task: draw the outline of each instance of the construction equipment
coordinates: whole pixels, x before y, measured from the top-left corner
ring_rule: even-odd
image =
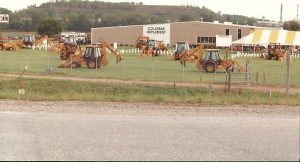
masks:
[[[180,59],[179,55],[185,51],[189,51],[190,49],[188,42],[180,41],[182,42],[177,42],[176,44],[175,51],[173,55],[173,59],[175,60],[179,60]]]
[[[136,47],[140,50],[142,50],[144,46],[146,46],[149,39],[149,37],[147,36],[139,36],[136,42]]]
[[[29,34],[31,35],[24,36],[23,40],[23,44],[24,44],[23,48],[32,48],[35,44],[35,35]]]
[[[17,47],[19,46],[14,45],[16,44],[12,42],[1,42],[0,45],[0,50],[4,50],[15,51],[20,48]]]
[[[157,41],[157,47],[158,51],[168,51],[167,47],[164,43],[163,41]]]
[[[168,50],[166,46],[163,41],[159,41],[152,39],[151,39],[147,36],[139,36],[137,40],[136,46],[140,51],[141,49],[141,56],[145,55],[150,57],[151,56],[159,56],[161,51],[166,51]]]
[[[157,56],[159,55],[157,51],[156,45],[156,41],[154,40],[148,40],[146,45],[144,46],[142,46],[142,51],[141,56],[145,55],[148,56]]]
[[[285,55],[285,51],[283,48],[282,50],[280,44],[276,43],[271,43],[273,44],[269,44],[268,46],[267,59],[271,60],[272,59],[278,60],[282,61],[284,59]]]
[[[239,65],[236,61],[229,59],[221,59],[220,56],[220,52],[219,54],[220,49],[206,49],[206,54],[203,60],[203,53],[204,45],[202,44],[191,50],[182,52],[183,53],[179,54],[180,62],[183,66],[185,66],[185,62],[188,61],[194,61],[195,59],[194,55],[195,55],[197,52],[198,56],[196,67],[200,70],[204,69],[205,71],[209,73],[213,73],[217,70],[224,70],[229,71],[231,68],[233,72],[234,70],[235,69],[240,72],[244,71],[244,68],[239,66]]]
[[[160,55],[162,51],[167,51],[167,48],[163,42],[164,41],[158,41],[151,39],[150,39],[146,42],[148,43],[144,46],[142,46],[141,54],[139,55],[143,56],[145,55],[149,57],[152,56],[158,56]]]
[[[116,49],[115,49],[108,43],[101,38],[100,38],[98,44],[94,45],[90,45],[86,46],[85,51],[80,48],[75,48],[79,46],[73,45],[65,45],[65,47],[62,51],[61,56],[62,63],[59,67],[65,68],[70,67],[76,68],[77,67],[81,67],[85,65],[89,68],[101,68],[99,67],[108,65],[108,52],[106,51],[111,51],[116,57],[116,63],[119,63],[123,59],[120,52]]]

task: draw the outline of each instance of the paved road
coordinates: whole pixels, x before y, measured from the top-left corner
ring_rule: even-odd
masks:
[[[49,112],[22,112],[0,111],[0,160],[299,160],[299,117],[290,117],[246,116],[220,115],[214,116],[196,115],[192,116],[188,115],[176,115],[167,113],[163,113],[159,115],[147,115],[142,113],[136,114],[125,114],[119,113],[113,114],[91,113]]]

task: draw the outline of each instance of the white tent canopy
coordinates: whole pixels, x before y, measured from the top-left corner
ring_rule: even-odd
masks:
[[[282,45],[300,45],[300,32],[291,31],[283,30],[273,30],[259,29],[255,29],[255,31],[244,37],[238,40],[233,42],[233,44],[244,44],[263,45],[267,45],[271,43],[278,43]]]

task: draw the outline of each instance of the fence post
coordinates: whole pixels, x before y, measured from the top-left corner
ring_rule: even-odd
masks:
[[[214,78],[214,82],[216,82],[216,72],[217,66],[216,68],[217,65],[215,63],[215,67]]]
[[[231,75],[232,67],[229,67],[228,77],[227,86],[228,88],[227,89],[229,93],[231,90]]]
[[[259,72],[256,72],[256,83],[258,83]]]
[[[266,82],[266,79],[265,72],[263,74],[263,84],[267,83]]]
[[[246,62],[246,81],[249,86],[249,82],[251,81],[250,70],[250,62],[248,59]]]
[[[73,61],[72,63],[73,59],[72,61],[72,55],[70,55],[71,63],[70,68],[71,66],[71,76],[72,74],[72,67]]]
[[[183,67],[183,75],[182,73],[183,77],[183,81],[185,81],[185,60],[184,63],[182,67]]]
[[[121,64],[122,64],[122,70],[123,80],[125,80],[125,76],[124,63],[124,59]]]
[[[98,67],[98,58],[96,56],[96,69],[95,67],[96,71],[97,73]]]
[[[49,70],[50,62],[49,57],[48,55],[47,64],[48,62],[48,67],[47,67]]]
[[[154,74],[153,70],[154,71],[153,67],[154,69],[153,65],[154,61],[154,57],[152,55],[152,59],[151,70],[151,79],[153,79],[153,72]]]
[[[288,50],[286,54],[287,54],[286,65],[287,65],[287,69],[286,84],[286,95],[288,98],[289,94],[290,80],[290,62],[291,50]]]
[[[211,83],[209,83],[209,89],[208,94],[209,92],[209,97],[211,97],[212,87]]]
[[[173,92],[175,95],[176,85],[175,81],[174,80],[173,88]]]

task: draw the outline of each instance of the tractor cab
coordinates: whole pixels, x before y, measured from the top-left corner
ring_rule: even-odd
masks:
[[[207,49],[206,52],[206,54],[203,61],[203,66],[206,72],[212,73],[215,72],[215,71],[221,63],[221,61],[219,51],[221,50],[217,49]]]
[[[146,46],[149,39],[149,37],[147,36],[141,36],[137,39],[136,46],[137,48],[142,49],[143,46]]]
[[[206,51],[205,60],[203,61],[208,62],[212,62],[216,64],[217,65],[221,64],[220,63],[220,59],[221,61],[219,51],[221,50],[217,49],[207,49]]]
[[[88,45],[87,47],[86,45],[85,54],[85,59],[88,67],[91,68],[101,67],[101,51],[99,46],[97,45]]]
[[[24,36],[23,41],[23,42],[25,46],[25,47],[32,46],[33,46],[33,45],[35,41],[35,36],[33,35],[26,35],[28,36]]]
[[[156,47],[156,41],[154,40],[148,40],[147,42],[147,46],[152,47]]]
[[[187,51],[190,50],[188,42],[177,42],[176,44],[175,51],[174,55],[175,59],[179,59],[179,54],[183,52],[183,51]]]

